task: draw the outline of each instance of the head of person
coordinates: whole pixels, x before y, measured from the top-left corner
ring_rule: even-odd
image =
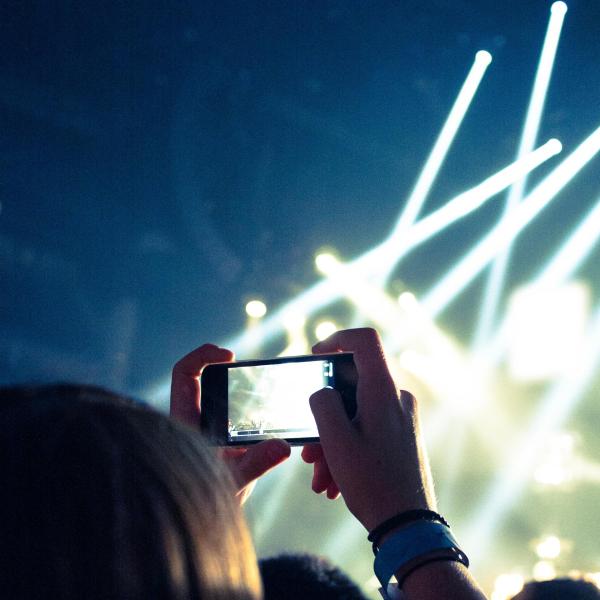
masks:
[[[252,544],[228,474],[197,433],[148,408],[101,389],[87,386],[60,385],[29,388],[18,387],[0,389],[0,508],[0,583],[3,597],[73,599],[77,598],[172,599],[260,599],[262,587]]]
[[[512,600],[600,600],[600,590],[594,583],[581,579],[560,578],[552,580],[539,582],[527,582],[523,588]]]
[[[360,589],[345,573],[325,559],[311,554],[297,553],[299,554],[284,554],[259,560],[259,564],[264,590],[264,600],[279,600],[283,597],[287,600],[367,600],[365,596]]]

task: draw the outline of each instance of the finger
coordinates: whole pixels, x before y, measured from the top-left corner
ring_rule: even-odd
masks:
[[[239,486],[243,487],[267,472],[285,460],[290,456],[291,450],[289,445],[286,441],[279,439],[271,439],[262,442],[253,446],[248,447],[242,456],[235,457],[233,467],[233,474]]]
[[[331,452],[338,452],[349,445],[354,432],[353,427],[347,415],[339,392],[331,388],[323,388],[310,396],[310,406],[316,422],[324,455],[329,458]]]
[[[377,331],[371,328],[360,328],[337,331],[325,340],[313,346],[313,353],[352,352],[354,356],[354,360],[360,380],[372,380],[378,382],[393,382],[387,364],[381,340]]]
[[[172,373],[170,407],[171,416],[191,426],[198,426],[200,411],[200,387],[199,378],[203,370],[208,364],[222,362],[230,362],[235,357],[231,351],[211,344],[205,344],[185,356],[176,363]]]
[[[333,481],[328,465],[324,457],[322,457],[314,463],[312,485],[312,489],[315,493],[319,494],[328,489],[329,486]]]
[[[322,448],[320,444],[308,444],[303,447],[301,454],[302,459],[307,463],[311,464],[314,463],[323,456]]]
[[[332,480],[330,484],[327,488],[327,498],[333,500],[337,499],[340,495],[340,491],[336,483]]]

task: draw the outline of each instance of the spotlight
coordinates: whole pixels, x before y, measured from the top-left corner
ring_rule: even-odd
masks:
[[[418,306],[418,302],[414,294],[410,292],[405,291],[399,295],[398,300],[399,305],[406,311],[414,311]]]
[[[517,381],[542,381],[564,376],[571,372],[584,346],[590,309],[590,290],[586,284],[571,282],[560,286],[544,286],[528,285],[515,290],[509,300],[506,319],[507,353],[509,374]],[[559,320],[555,315],[562,315]]]
[[[561,541],[557,536],[549,535],[536,542],[535,549],[536,553],[539,558],[542,559],[552,560],[557,558],[560,554],[562,549],[561,545]]]
[[[521,591],[525,582],[523,575],[512,573],[500,575],[496,578],[491,598],[491,600],[507,600]]]
[[[248,316],[253,319],[259,319],[265,316],[267,312],[267,308],[265,303],[259,300],[250,300],[246,305],[245,309]]]
[[[315,337],[320,341],[321,341],[327,338],[338,330],[338,326],[331,321],[323,321],[318,323],[315,329]]]
[[[536,563],[533,568],[533,578],[537,581],[547,581],[556,578],[556,571],[554,566],[552,562],[543,560]]]
[[[554,14],[564,15],[567,12],[568,8],[565,2],[559,1],[552,3],[551,10],[551,12]]]
[[[322,252],[317,254],[315,258],[315,263],[317,268],[322,274],[327,275],[331,274],[340,264],[340,263],[336,256],[329,252]]]
[[[481,65],[485,66],[489,65],[492,61],[492,56],[488,51],[484,50],[481,50],[476,53],[475,58],[476,62]]]

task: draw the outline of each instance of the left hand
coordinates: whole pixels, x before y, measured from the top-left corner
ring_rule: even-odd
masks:
[[[203,370],[208,364],[234,361],[234,354],[229,350],[206,343],[185,356],[175,364],[172,374],[170,405],[170,416],[194,428],[200,428],[201,396],[200,377]],[[236,494],[242,504],[248,498],[258,478],[288,458],[291,451],[289,444],[283,440],[271,439],[246,448],[221,448],[220,454],[233,476],[237,490]]]

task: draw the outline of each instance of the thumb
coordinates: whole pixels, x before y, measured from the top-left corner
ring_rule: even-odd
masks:
[[[334,446],[340,447],[347,444],[354,432],[352,424],[347,415],[339,392],[331,388],[324,388],[310,396],[310,404],[318,429],[321,443],[327,456],[328,449]]]
[[[240,459],[236,466],[236,476],[239,485],[243,486],[253,481],[288,458],[291,451],[289,444],[285,441],[281,439],[270,439],[249,447]]]

